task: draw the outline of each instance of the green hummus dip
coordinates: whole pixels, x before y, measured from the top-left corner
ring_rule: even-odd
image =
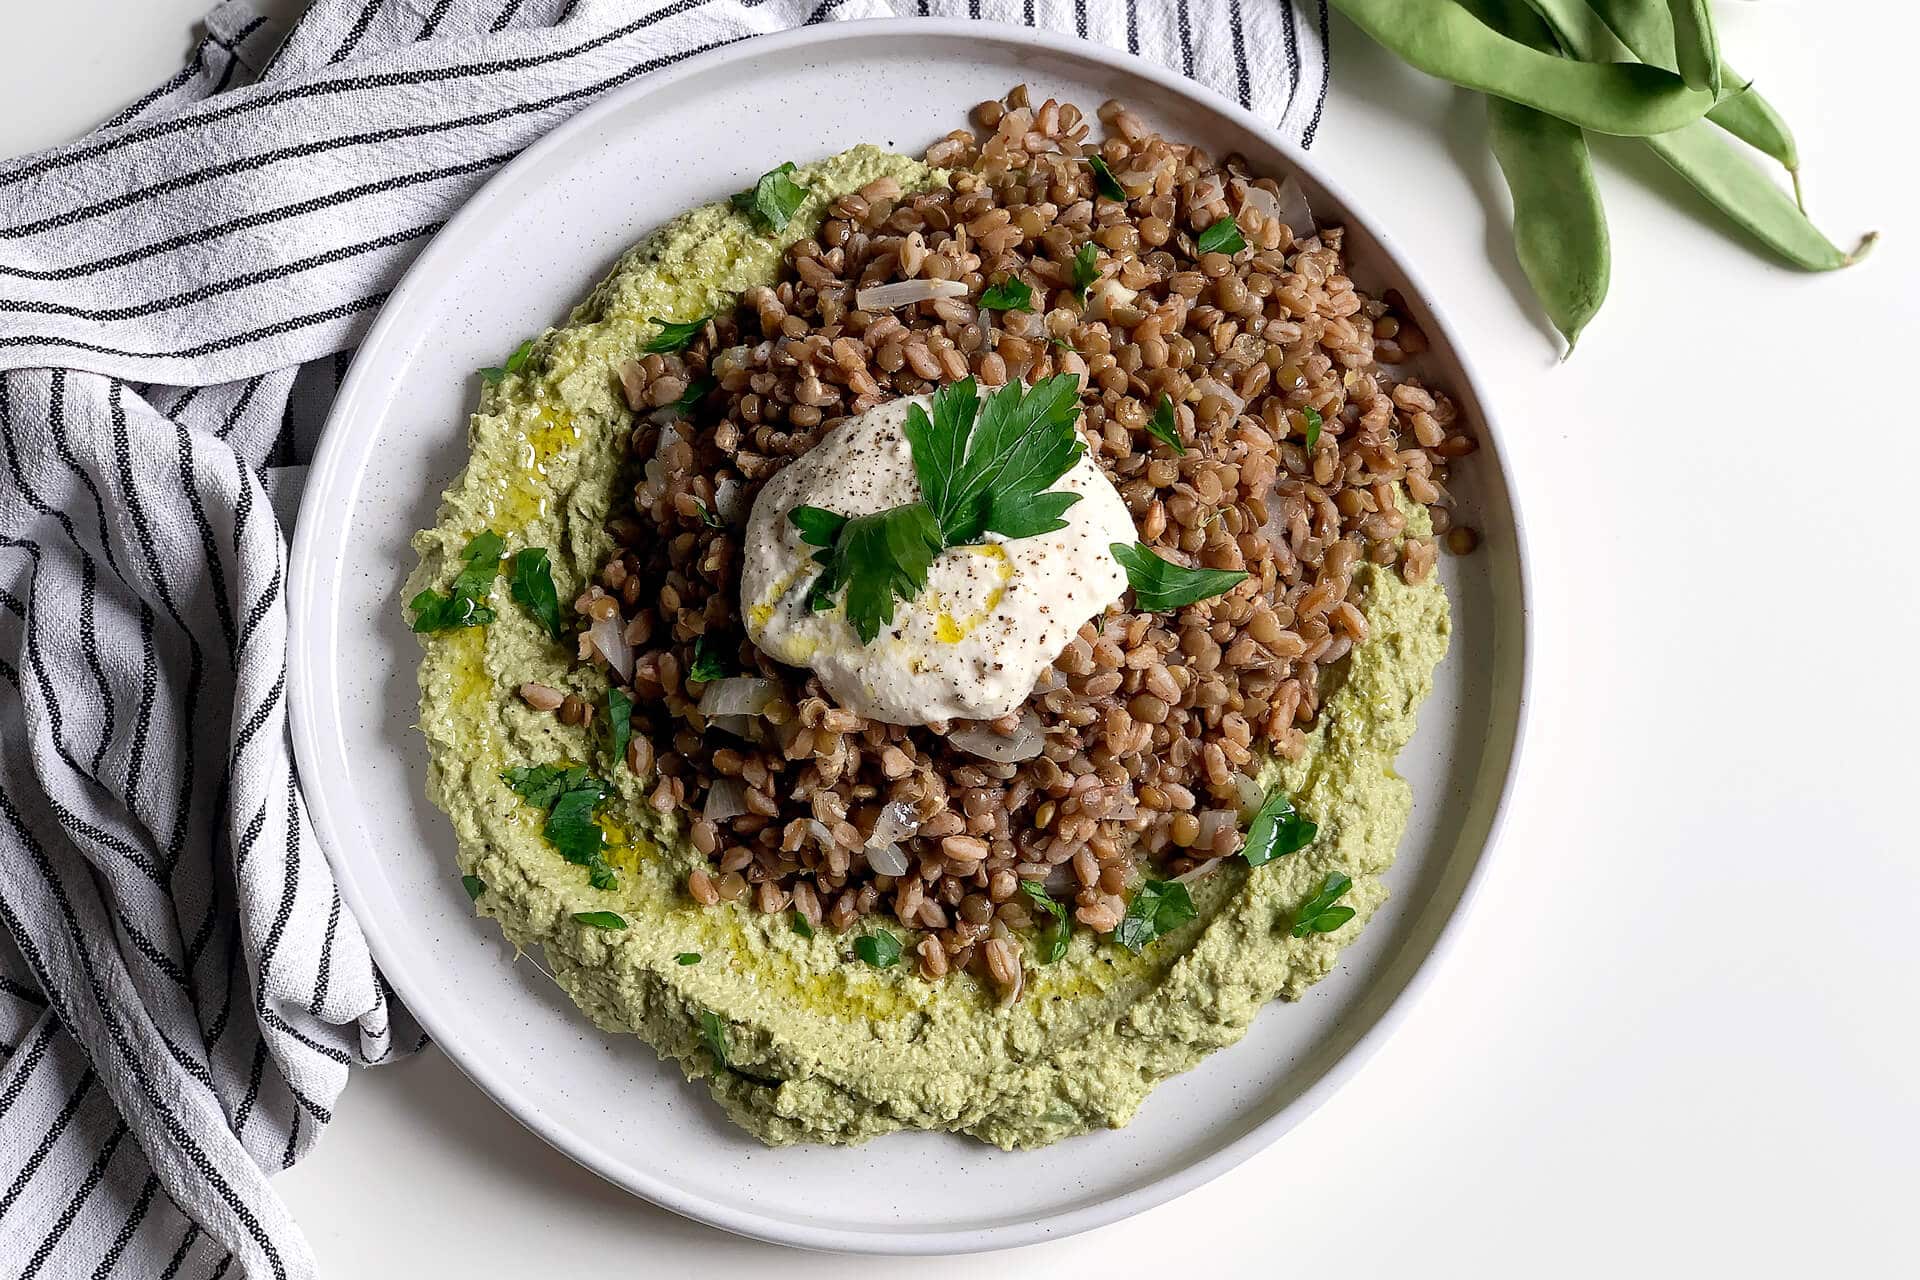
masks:
[[[660,815],[643,802],[651,786],[610,757],[604,736],[527,708],[514,691],[533,680],[605,706],[606,687],[510,598],[505,576],[493,582],[491,625],[423,635],[420,723],[431,749],[429,793],[458,833],[461,872],[480,881],[475,904],[521,950],[541,946],[556,980],[602,1029],[638,1035],[705,1085],[735,1122],[768,1143],[856,1142],[904,1127],[964,1132],[1005,1148],[1037,1146],[1092,1129],[1125,1125],[1153,1086],[1239,1039],[1268,1000],[1297,997],[1324,974],[1387,894],[1383,883],[1411,806],[1410,788],[1392,770],[1448,642],[1448,603],[1436,581],[1410,587],[1394,571],[1360,568],[1371,638],[1352,652],[1301,761],[1266,763],[1260,782],[1284,789],[1320,830],[1311,846],[1255,870],[1237,858],[1192,886],[1198,917],[1135,954],[1078,928],[1062,961],[1030,969],[1023,998],[1006,1007],[964,973],[929,983],[905,963],[881,970],[852,958],[853,933],[797,932],[790,915],[698,906],[683,891],[688,872],[707,863],[684,838],[680,814]],[[688,212],[630,251],[565,324],[540,336],[523,367],[487,387],[470,425],[471,463],[445,495],[437,525],[414,539],[421,560],[405,594],[449,585],[469,539],[488,528],[517,549],[546,547],[562,602],[581,591],[610,549],[603,525],[615,499],[630,421],[615,369],[657,331],[648,317],[689,320],[731,305],[743,289],[773,281],[785,245],[813,231],[829,201],[887,174],[912,191],[945,179],[921,163],[862,145],[792,175],[811,194],[782,233],[768,235],[723,202]],[[601,821],[618,887],[599,891],[541,835],[543,818],[502,781],[504,769],[561,761],[588,765],[617,790]],[[1291,937],[1294,914],[1333,870],[1351,876],[1354,919],[1331,933]],[[615,912],[628,924],[616,932],[575,921],[575,913]],[[711,1047],[718,1030],[727,1063]]]

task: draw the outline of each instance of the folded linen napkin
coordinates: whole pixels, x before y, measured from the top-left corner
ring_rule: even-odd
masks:
[[[207,15],[205,38],[182,71],[78,142],[0,165],[0,1206],[0,1274],[11,1276],[312,1276],[313,1256],[267,1179],[302,1156],[327,1122],[351,1066],[392,1060],[422,1045],[422,1035],[384,986],[307,823],[287,735],[285,577],[290,499],[355,343],[411,258],[474,190],[521,149],[607,89],[735,39],[820,21],[911,15],[995,19],[1077,33],[1179,68],[1310,144],[1326,89],[1326,5],[1317,0],[320,0],[287,32],[233,0]]]

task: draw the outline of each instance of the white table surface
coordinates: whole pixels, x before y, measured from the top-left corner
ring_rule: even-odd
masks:
[[[1881,1275],[1913,1274],[1910,1220],[1920,1179],[1920,814],[1920,603],[1911,397],[1900,383],[1920,337],[1920,204],[1909,99],[1920,16],[1885,0],[1771,0],[1721,7],[1724,42],[1796,125],[1813,208],[1836,240],[1878,226],[1886,239],[1864,268],[1816,279],[1769,264],[1726,236],[1655,162],[1625,146],[1600,147],[1617,259],[1611,299],[1573,362],[1560,367],[1518,288],[1507,232],[1482,211],[1503,198],[1475,102],[1404,70],[1345,26],[1337,29],[1336,87],[1318,148],[1361,201],[1395,208],[1393,229],[1461,324],[1502,411],[1536,561],[1539,669],[1530,754],[1506,836],[1463,942],[1391,1044],[1318,1114],[1242,1168],[1169,1205],[1089,1235],[1000,1255],[909,1264],[799,1254],[724,1236],[631,1199],[570,1164],[497,1110],[436,1051],[356,1078],[316,1153],[278,1181],[331,1277],[520,1276],[576,1267],[641,1275],[925,1275],[1070,1276],[1194,1267],[1219,1275],[1337,1270],[1347,1276]],[[0,156],[68,138],[177,68],[204,0],[68,0],[12,6],[0,85]]]

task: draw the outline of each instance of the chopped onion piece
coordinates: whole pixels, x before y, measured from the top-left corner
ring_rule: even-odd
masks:
[[[1236,416],[1243,412],[1247,402],[1230,387],[1208,374],[1193,381],[1192,387],[1203,395],[1216,395],[1227,403],[1232,414]]]
[[[1206,849],[1212,849],[1216,835],[1224,828],[1237,827],[1238,817],[1234,811],[1223,809],[1209,809],[1203,811],[1198,817],[1199,833],[1194,845]]]
[[[905,854],[893,843],[875,845],[870,843],[865,848],[866,861],[875,874],[897,877],[904,876],[909,872],[911,864]]]
[[[702,815],[707,821],[716,823],[724,822],[748,812],[745,785],[737,778],[726,776],[715,777],[709,787]]]
[[[772,681],[757,677],[727,677],[715,681],[705,687],[698,705],[699,711],[711,721],[721,717],[738,715],[755,716],[760,714],[775,696],[776,687]]]
[[[1026,711],[1012,736],[1003,736],[982,724],[954,730],[948,736],[948,741],[968,753],[999,763],[1016,763],[1037,757],[1044,749],[1044,733],[1036,717]]]
[[[1303,189],[1296,176],[1290,174],[1280,183],[1278,219],[1288,226],[1296,240],[1308,238],[1318,233],[1312,211]]]
[[[814,837],[820,848],[824,851],[833,848],[835,843],[832,833],[826,825],[817,818],[810,818],[806,820],[808,829]]]
[[[1089,287],[1087,317],[1093,319],[1107,319],[1115,308],[1131,304],[1138,295],[1138,291],[1123,286],[1118,280],[1111,277],[1104,277]]]
[[[1242,198],[1242,209],[1256,212],[1266,219],[1274,221],[1283,221],[1279,202],[1275,194],[1263,187],[1249,184],[1244,191]]]
[[[900,801],[889,802],[882,808],[873,828],[866,841],[866,848],[871,851],[878,847],[893,845],[916,834],[921,825],[910,805]],[[903,872],[885,872],[897,876]]]
[[[857,291],[855,300],[856,308],[863,311],[890,310],[940,298],[964,297],[968,291],[966,283],[954,280],[914,279],[866,287]]]
[[[633,657],[632,648],[625,639],[623,622],[617,615],[604,619],[596,619],[589,628],[588,635],[593,646],[619,676],[621,683],[630,682],[633,674]]]
[[[1174,882],[1189,886],[1211,874],[1221,866],[1228,859],[1215,857],[1205,860],[1192,869],[1174,878]]]
[[[744,500],[744,486],[741,481],[731,476],[721,478],[715,485],[714,504],[715,513],[726,523],[740,523],[748,513]]]
[[[1245,774],[1235,774],[1234,781],[1238,794],[1242,815],[1250,815],[1258,811],[1265,802],[1265,792],[1254,778]]]
[[[760,717],[746,714],[722,714],[706,718],[708,727],[722,731],[751,742],[759,743],[765,741],[764,722]]]

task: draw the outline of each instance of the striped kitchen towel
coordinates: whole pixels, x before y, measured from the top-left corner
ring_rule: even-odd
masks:
[[[1306,0],[320,0],[287,32],[232,0],[207,16],[205,38],[182,71],[78,142],[0,165],[0,1236],[0,1276],[312,1276],[313,1256],[267,1179],[309,1150],[354,1067],[410,1053],[423,1038],[382,982],[307,824],[287,735],[285,573],[291,497],[354,345],[412,257],[474,190],[521,149],[606,90],[729,41],[802,24],[899,14],[998,19],[1077,33],[1177,67],[1309,143],[1319,118],[1326,73],[1326,5]]]

